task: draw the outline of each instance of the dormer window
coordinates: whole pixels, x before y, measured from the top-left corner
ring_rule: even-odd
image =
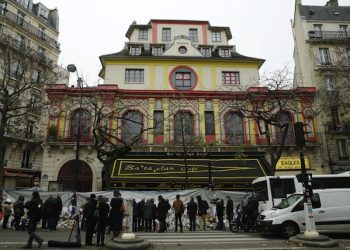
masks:
[[[47,20],[48,16],[48,10],[40,6],[38,14],[39,17],[44,19]]]
[[[201,52],[204,57],[211,57],[211,49],[209,48],[201,48]]]
[[[220,56],[223,57],[230,57],[231,56],[230,53],[230,49],[220,49]]]
[[[137,56],[141,54],[141,49],[142,48],[133,46],[131,47],[130,48],[130,55]]]
[[[152,55],[155,56],[161,56],[163,53],[164,48],[160,46],[155,46],[157,47],[152,47]]]
[[[212,31],[211,35],[212,33],[212,42],[221,42],[221,32],[219,31]]]
[[[148,29],[140,29],[142,28],[139,29],[138,38],[140,40],[147,40],[148,38]]]
[[[162,41],[171,41],[171,29],[169,28],[163,28],[162,31]]]
[[[196,29],[189,29],[189,36],[192,42],[198,42],[198,30]]]

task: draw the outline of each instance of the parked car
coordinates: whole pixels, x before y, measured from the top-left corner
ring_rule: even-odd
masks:
[[[341,232],[350,232],[350,189],[325,189],[321,190],[315,190],[313,194],[312,201],[313,213],[316,227],[316,231]],[[285,237],[289,237],[305,231],[305,223],[304,200],[302,193],[294,193],[274,207],[263,211],[258,217],[257,222],[257,227],[259,231],[265,231],[280,234]]]

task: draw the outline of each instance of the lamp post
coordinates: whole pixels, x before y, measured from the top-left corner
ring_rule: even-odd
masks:
[[[74,178],[74,192],[76,192],[80,191],[79,189],[79,185],[78,178],[80,167],[80,149],[81,125],[81,104],[82,106],[81,99],[81,95],[80,93],[79,102],[78,121],[76,133],[76,140],[75,159]],[[76,66],[74,64],[70,64],[67,66],[67,70],[71,73],[72,73],[76,72],[78,79],[77,77],[78,88],[82,87],[81,86],[81,81],[82,81],[78,74]]]

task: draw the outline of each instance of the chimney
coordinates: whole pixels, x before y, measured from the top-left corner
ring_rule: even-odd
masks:
[[[326,4],[326,6],[335,7],[339,7],[338,0],[329,0]]]

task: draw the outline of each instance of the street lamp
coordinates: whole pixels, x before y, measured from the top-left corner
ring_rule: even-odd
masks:
[[[79,102],[78,121],[77,127],[76,140],[75,161],[74,181],[74,190],[75,192],[80,191],[79,188],[78,176],[80,168],[80,147],[81,127],[81,107],[82,105],[81,94],[80,92]],[[81,87],[81,83],[82,81],[78,74],[76,66],[74,64],[70,64],[67,66],[67,70],[71,73],[74,73],[74,71],[77,75],[77,79],[78,87]]]

